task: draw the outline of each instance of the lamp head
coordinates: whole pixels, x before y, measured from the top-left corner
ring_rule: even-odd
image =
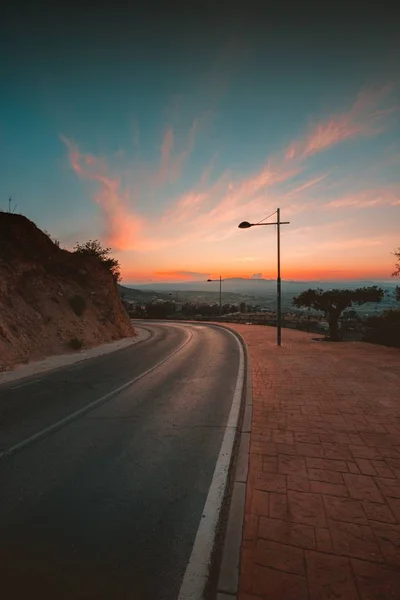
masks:
[[[239,228],[244,229],[250,228],[252,226],[249,222],[245,221],[241,222],[238,226]]]

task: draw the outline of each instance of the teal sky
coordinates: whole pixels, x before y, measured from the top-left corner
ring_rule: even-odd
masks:
[[[275,276],[275,239],[273,227],[239,231],[236,226],[241,220],[259,221],[280,206],[283,218],[291,222],[282,235],[284,277],[294,279],[390,278],[394,261],[390,253],[400,244],[399,40],[395,15],[366,9],[356,17],[325,9],[316,14],[261,11],[258,3],[234,13],[230,3],[189,3],[127,10],[115,4],[82,13],[62,4],[45,12],[34,2],[28,12],[9,8],[3,21],[1,38],[0,157],[0,205],[6,210],[11,195],[13,206],[59,239],[66,248],[93,237],[112,247],[121,264],[125,282],[203,278],[210,276]]]

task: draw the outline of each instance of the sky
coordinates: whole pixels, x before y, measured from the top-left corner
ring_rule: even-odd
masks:
[[[392,8],[364,8],[360,15],[337,5],[318,11],[302,4],[297,15],[293,9],[260,8],[261,3],[245,2],[239,11],[231,2],[191,2],[150,3],[138,8],[112,3],[81,11],[70,3],[43,10],[39,2],[9,7],[3,15],[0,34],[0,209],[10,205],[56,237],[66,249],[92,238],[111,248],[121,264],[123,283],[198,280],[217,277],[276,277],[276,226],[238,230],[240,221],[258,222],[281,208],[281,219],[291,223],[281,227],[282,278],[300,280],[390,279],[395,260],[392,253],[400,244],[400,41]]]

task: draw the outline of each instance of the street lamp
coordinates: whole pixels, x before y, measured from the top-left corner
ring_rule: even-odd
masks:
[[[222,281],[224,281],[222,278],[222,276],[220,276],[219,279],[208,279],[207,282],[215,282],[219,281],[219,313],[221,316],[222,312]]]
[[[280,346],[281,344],[281,285],[280,262],[280,225],[291,223],[289,222],[284,222],[280,221],[280,207],[276,211],[261,221],[257,223],[250,223],[246,221],[241,222],[238,227],[242,229],[247,229],[254,226],[277,225],[277,345]],[[277,214],[277,221],[268,223],[262,222],[264,221],[275,213]]]

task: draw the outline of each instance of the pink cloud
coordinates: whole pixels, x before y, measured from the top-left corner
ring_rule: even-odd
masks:
[[[177,145],[175,132],[171,126],[166,129],[161,146],[161,163],[159,171],[155,178],[158,184],[171,183],[178,181],[182,174],[183,168],[190,157],[194,149],[196,140],[196,136],[202,126],[206,121],[208,117],[207,115],[200,119],[195,119],[192,123],[188,132],[187,137],[182,149],[174,153],[174,150]]]
[[[290,216],[313,210],[344,208],[370,207],[382,205],[395,206],[400,205],[399,186],[393,186],[350,194],[324,204],[309,195],[326,189],[325,180],[330,173],[315,176],[298,183],[297,176],[306,171],[306,158],[345,139],[374,131],[385,125],[388,112],[381,104],[389,95],[389,91],[382,90],[380,94],[371,92],[360,94],[348,114],[342,114],[314,127],[305,139],[293,143],[285,154],[274,154],[252,173],[238,178],[227,170],[211,182],[215,161],[211,161],[199,175],[198,181],[186,191],[171,199],[167,207],[157,213],[157,218],[149,220],[139,215],[137,209],[138,203],[144,205],[157,194],[165,193],[160,184],[175,182],[180,178],[195,146],[196,138],[206,119],[195,119],[184,136],[177,136],[176,129],[171,126],[166,128],[160,147],[161,161],[154,165],[144,164],[137,159],[134,165],[115,174],[104,159],[80,152],[77,146],[65,139],[72,168],[80,178],[93,181],[97,186],[94,199],[101,208],[104,219],[107,243],[117,250],[135,250],[139,252],[154,252],[185,244],[188,248],[198,244],[225,240],[238,234],[237,225],[242,220],[258,220],[279,206],[283,209],[281,216],[290,221]],[[261,267],[254,264],[254,270]],[[131,185],[126,185],[127,178]]]
[[[360,136],[375,135],[385,130],[388,124],[387,117],[398,110],[398,106],[383,107],[382,103],[389,101],[393,86],[388,85],[378,89],[368,89],[359,93],[351,109],[347,112],[336,115],[325,121],[318,123],[312,127],[307,135],[303,140],[295,141],[287,148],[285,155],[286,160],[292,160],[296,158],[304,158],[320,152],[348,139]]]
[[[77,146],[65,138],[61,138],[68,148],[71,167],[79,177],[97,182],[98,186],[94,199],[101,208],[104,218],[106,229],[105,234],[106,242],[116,250],[121,250],[133,247],[136,239],[142,227],[142,219],[132,211],[128,204],[129,196],[128,192],[122,190],[120,176],[110,177],[108,173],[108,168],[105,160],[96,158],[94,156],[81,154]]]
[[[366,190],[345,196],[336,200],[331,201],[324,205],[324,207],[329,209],[342,208],[372,208],[378,206],[400,206],[400,185],[392,185],[388,186],[385,186],[380,189],[370,190]]]

